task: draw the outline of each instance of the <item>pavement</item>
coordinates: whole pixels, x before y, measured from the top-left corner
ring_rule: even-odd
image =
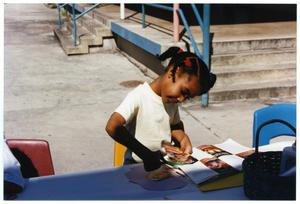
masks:
[[[105,131],[105,125],[110,115],[130,90],[139,83],[144,81],[151,82],[153,77],[145,76],[141,70],[142,66],[137,63],[117,49],[100,49],[96,52],[88,55],[66,56],[53,32],[57,18],[57,10],[48,8],[41,4],[4,4],[4,127],[4,134],[6,138],[35,138],[44,139],[49,142],[56,175],[61,174],[109,167],[113,167],[113,141]],[[193,146],[223,142],[229,137],[244,145],[252,146],[252,123],[253,112],[258,109],[274,103],[287,102],[296,102],[295,98],[284,99],[274,98],[262,101],[257,100],[239,101],[211,102],[208,107],[202,107],[197,99],[182,104],[180,108],[180,114],[187,133],[191,139]]]

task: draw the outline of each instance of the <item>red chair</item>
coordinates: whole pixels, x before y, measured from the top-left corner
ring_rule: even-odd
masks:
[[[50,150],[48,142],[46,140],[34,139],[6,139],[6,142],[9,147],[14,155],[21,164],[21,169],[23,177],[27,178],[32,177],[54,175],[54,170]]]

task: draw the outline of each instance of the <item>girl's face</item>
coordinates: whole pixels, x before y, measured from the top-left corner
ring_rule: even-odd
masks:
[[[171,69],[169,69],[165,75],[164,74],[161,90],[161,95],[163,103],[181,103],[187,99],[189,99],[195,97],[200,91],[200,87],[197,76],[193,75],[189,75],[186,73],[182,73],[182,69],[178,68],[175,75],[175,82],[173,82],[172,78]]]

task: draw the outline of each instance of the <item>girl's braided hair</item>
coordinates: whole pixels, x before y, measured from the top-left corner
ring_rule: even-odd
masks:
[[[216,81],[216,75],[210,72],[209,72],[208,68],[204,62],[198,56],[193,53],[187,51],[183,51],[181,48],[177,47],[171,47],[159,56],[159,60],[162,61],[167,60],[165,59],[171,58],[170,62],[169,62],[168,66],[169,68],[172,64],[173,66],[171,71],[172,75],[172,79],[174,83],[175,81],[175,74],[178,67],[182,69],[183,73],[186,73],[190,75],[195,75],[199,78],[198,79],[201,89],[199,95],[201,95],[208,92],[210,88],[212,88],[214,85]]]

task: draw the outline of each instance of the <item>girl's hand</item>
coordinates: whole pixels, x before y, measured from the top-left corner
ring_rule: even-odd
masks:
[[[183,138],[180,142],[180,148],[182,151],[183,152],[189,154],[193,153],[192,152],[192,146],[190,141],[187,135],[186,134],[184,138],[183,136]]]
[[[171,153],[179,154],[183,153],[181,149],[178,147],[172,145],[172,143],[164,141],[163,140],[161,147],[162,145],[162,151],[164,154]]]

